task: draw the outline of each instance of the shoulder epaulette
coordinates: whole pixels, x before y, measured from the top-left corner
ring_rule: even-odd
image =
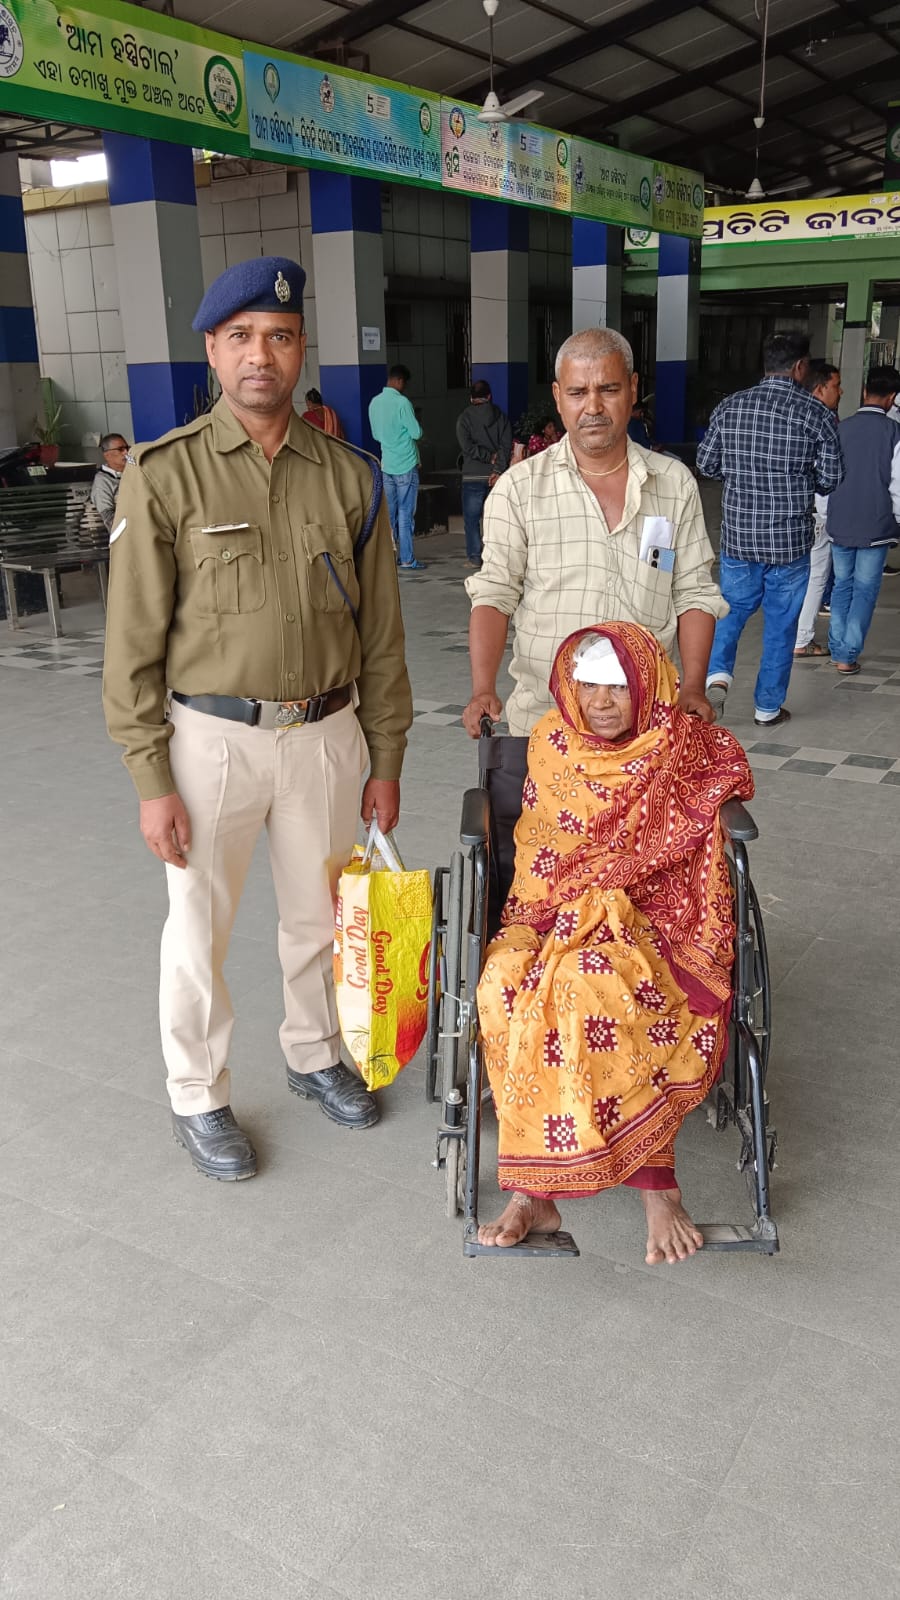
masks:
[[[202,431],[209,427],[212,421],[211,413],[207,412],[182,426],[171,430],[156,439],[135,445],[129,453],[129,457],[132,462],[139,465],[149,454],[165,447],[169,444]]]

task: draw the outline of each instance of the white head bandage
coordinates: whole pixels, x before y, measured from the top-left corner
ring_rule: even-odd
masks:
[[[574,682],[627,687],[627,677],[610,640],[601,636],[593,636],[580,647],[576,657],[573,673]]]

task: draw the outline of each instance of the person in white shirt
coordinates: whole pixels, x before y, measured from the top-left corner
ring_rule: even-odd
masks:
[[[827,496],[817,495],[815,497],[815,539],[810,558],[810,572],[806,595],[799,619],[794,652],[794,657],[823,657],[829,652],[815,640],[815,624],[832,567],[831,543],[826,531]],[[809,370],[804,386],[818,400],[836,414],[842,394],[840,370],[824,359],[812,359],[809,364]]]

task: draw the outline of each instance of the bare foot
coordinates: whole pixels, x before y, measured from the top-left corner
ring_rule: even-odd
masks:
[[[648,1227],[646,1263],[652,1265],[664,1262],[673,1264],[694,1254],[703,1246],[703,1236],[693,1223],[681,1202],[681,1192],[677,1188],[669,1190],[643,1190],[642,1195]]]
[[[506,1248],[514,1246],[520,1242],[532,1231],[545,1233],[554,1232],[559,1228],[561,1219],[556,1206],[548,1199],[514,1192],[498,1221],[478,1227],[478,1243]]]

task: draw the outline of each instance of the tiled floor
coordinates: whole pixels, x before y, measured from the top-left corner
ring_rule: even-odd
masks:
[[[900,578],[885,584],[862,681],[840,682],[827,664],[798,663],[790,687],[791,722],[765,738],[751,719],[758,625],[743,643],[727,718],[751,752],[760,838],[750,852],[772,949],[775,1015],[770,1094],[781,1143],[772,1189],[783,1249],[775,1260],[710,1255],[675,1269],[645,1268],[636,1196],[623,1190],[567,1210],[583,1254],[578,1262],[463,1261],[459,1225],[446,1221],[418,1064],[385,1093],[379,1128],[349,1136],[285,1092],[277,1039],[280,1001],[272,898],[263,852],[255,859],[232,942],[234,1104],[260,1147],[261,1176],[235,1188],[199,1179],[169,1137],[156,1030],[155,971],[165,885],[137,836],[135,797],[102,727],[98,699],[102,617],[92,605],[63,612],[67,637],[53,645],[39,626],[0,638],[0,825],[2,829],[0,1215],[0,1594],[19,1600],[235,1600],[646,1600],[887,1600],[900,1595],[897,1202],[900,879]],[[410,865],[447,860],[476,757],[458,719],[468,691],[460,537],[421,541],[427,571],[402,580],[415,700],[399,840]],[[696,1115],[681,1134],[678,1171],[697,1216],[746,1219],[734,1144]],[[493,1206],[487,1138],[484,1211]]]

